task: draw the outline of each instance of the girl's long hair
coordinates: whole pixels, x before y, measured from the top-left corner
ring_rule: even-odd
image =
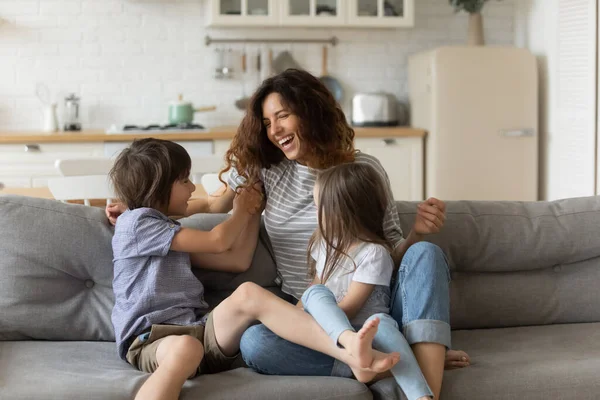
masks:
[[[303,70],[289,69],[284,72],[265,80],[252,96],[245,115],[225,156],[225,166],[219,176],[223,184],[222,175],[233,167],[238,171],[239,175],[246,179],[242,187],[251,187],[260,180],[261,169],[276,165],[285,159],[285,154],[269,140],[263,121],[262,107],[265,100],[271,93],[278,93],[281,97],[283,105],[293,114],[297,116],[300,124],[297,134],[301,137],[302,145],[306,150],[307,164],[310,168],[323,169],[354,160],[354,130],[350,127],[342,110],[331,93],[318,78]]]
[[[351,247],[360,241],[381,244],[390,252],[391,245],[384,235],[383,223],[389,202],[385,183],[380,174],[371,165],[361,162],[343,164],[323,171],[317,178],[316,186],[318,190],[318,227],[310,239],[308,247],[308,260],[310,277],[314,277],[316,273],[316,263],[310,254],[322,244],[320,251],[325,251],[325,264],[322,276],[320,277],[321,283],[325,283],[343,263],[345,257],[353,262],[349,254]]]

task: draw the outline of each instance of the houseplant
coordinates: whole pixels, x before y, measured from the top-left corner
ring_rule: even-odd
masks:
[[[465,11],[469,13],[468,45],[484,45],[483,20],[481,13],[481,11],[485,4],[488,0],[449,0],[450,5],[453,6],[456,12]]]

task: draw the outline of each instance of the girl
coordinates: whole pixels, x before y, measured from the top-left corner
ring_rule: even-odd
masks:
[[[253,188],[239,190],[233,201],[233,212],[229,218],[208,232],[183,227],[167,215],[184,215],[187,211],[187,204],[195,187],[189,180],[191,160],[184,148],[173,142],[155,139],[137,140],[119,155],[110,174],[117,196],[128,208],[117,220],[112,242],[114,269],[113,287],[115,300],[112,316],[119,356],[138,369],[152,374],[137,393],[136,399],[177,399],[185,380],[199,373],[215,373],[233,368],[239,357],[239,345],[242,334],[255,320],[259,320],[279,335],[293,342],[325,353],[348,364],[361,381],[370,381],[377,372],[388,370],[398,361],[398,353],[384,354],[372,350],[371,345],[379,321],[367,322],[358,333],[351,332],[339,340],[345,349],[340,348],[333,343],[310,315],[253,283],[244,283],[210,313],[204,298],[204,289],[191,270],[189,253],[226,253],[239,242],[250,241],[242,234],[248,226],[259,224],[261,199],[260,191]],[[256,234],[250,239],[256,247]],[[232,268],[224,267],[220,270],[231,272]]]
[[[389,285],[394,267],[390,254],[391,246],[384,233],[383,226],[387,205],[386,186],[377,171],[366,163],[349,163],[330,168],[319,174],[313,193],[318,215],[318,226],[309,243],[309,263],[313,277],[312,285],[303,293],[302,300],[303,308],[312,315],[337,345],[344,334],[354,331],[352,326],[360,326],[370,320],[381,320],[373,342],[375,348],[385,351],[397,351],[400,355],[400,362],[390,370],[409,400],[431,398],[433,394],[424,377],[409,345],[398,329],[397,323],[389,316],[390,302],[390,290]]]

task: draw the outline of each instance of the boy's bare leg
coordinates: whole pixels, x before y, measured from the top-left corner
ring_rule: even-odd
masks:
[[[202,344],[195,337],[187,335],[172,335],[161,339],[156,351],[156,356],[158,367],[146,381],[142,386],[136,395],[135,400],[177,400],[184,382],[195,373],[204,355],[204,349]]]
[[[398,353],[386,354],[372,350],[372,341],[374,335],[361,333],[349,332],[346,337],[356,335],[357,347],[371,349],[371,352],[361,351],[354,354],[345,349],[339,348],[308,313],[290,304],[257,285],[247,282],[238,287],[236,291],[213,310],[213,319],[216,338],[219,346],[225,355],[231,356],[239,353],[239,344],[243,333],[254,321],[259,320],[268,328],[284,339],[331,356],[349,365],[355,372],[366,371],[374,373],[387,371],[398,362],[399,357]]]

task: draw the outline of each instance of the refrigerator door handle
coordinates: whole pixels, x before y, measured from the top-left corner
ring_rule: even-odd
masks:
[[[507,137],[531,137],[535,136],[535,130],[531,128],[526,128],[524,129],[502,129],[500,132],[501,135]]]

